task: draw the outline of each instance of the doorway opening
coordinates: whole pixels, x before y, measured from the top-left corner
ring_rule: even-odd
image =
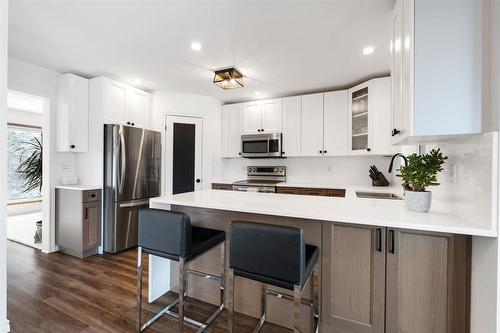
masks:
[[[46,98],[9,90],[7,97],[7,175],[7,239],[38,249],[42,249],[43,231],[43,220],[49,222],[49,217],[45,218],[44,199],[44,178],[47,174],[47,170],[44,170],[44,154],[47,150],[44,146],[43,127],[44,120],[43,115],[47,103]]]
[[[165,189],[167,194],[177,194],[195,191],[202,189],[202,155],[203,119],[199,117],[170,115],[166,115],[165,126],[166,133],[165,137],[166,157],[166,166]]]

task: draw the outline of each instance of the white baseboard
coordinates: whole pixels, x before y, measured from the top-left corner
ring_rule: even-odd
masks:
[[[0,333],[6,333],[10,332],[10,325],[8,320],[3,320],[1,321],[0,322]]]

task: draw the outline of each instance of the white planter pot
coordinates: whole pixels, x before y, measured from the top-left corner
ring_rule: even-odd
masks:
[[[420,212],[428,212],[431,206],[432,196],[430,191],[421,192],[411,191],[406,191],[405,194],[407,209],[411,211]]]

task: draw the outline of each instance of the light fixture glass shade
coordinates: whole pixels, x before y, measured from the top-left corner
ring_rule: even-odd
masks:
[[[227,69],[216,70],[214,76],[213,83],[225,90],[227,90],[244,87],[243,80],[243,75],[235,68],[225,68]]]

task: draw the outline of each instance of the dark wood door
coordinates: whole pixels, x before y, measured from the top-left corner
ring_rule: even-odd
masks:
[[[431,233],[416,231],[387,229],[387,248],[386,333],[464,333],[469,332],[470,270],[470,251],[471,237],[467,236]]]
[[[83,203],[83,249],[84,251],[95,248],[101,245],[101,201],[95,201]]]
[[[385,251],[384,240],[385,228],[323,223],[322,296],[322,320],[324,331],[329,332],[384,333],[385,299]]]

